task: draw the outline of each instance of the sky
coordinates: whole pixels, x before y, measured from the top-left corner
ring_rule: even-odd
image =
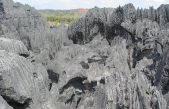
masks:
[[[133,3],[135,7],[146,8],[151,7],[149,6],[154,6],[152,7],[156,8],[162,4],[169,4],[169,0],[14,0],[15,2],[19,2],[23,4],[28,4],[36,8],[37,9],[68,9],[86,8],[92,8],[96,6],[101,8],[104,7],[110,7],[114,8],[120,6],[118,5],[123,6],[125,4],[129,3]]]

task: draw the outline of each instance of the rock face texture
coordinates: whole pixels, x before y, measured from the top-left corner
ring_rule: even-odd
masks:
[[[68,37],[73,40],[74,44],[79,44],[82,46],[91,45],[91,42],[95,41],[95,37],[96,39],[99,34],[105,41],[105,38],[108,44],[107,46],[106,44],[102,45],[98,44],[100,49],[104,48],[106,45],[108,52],[104,51],[102,52],[106,58],[104,65],[115,69],[110,69],[108,76],[100,76],[105,78],[105,87],[108,86],[104,92],[105,95],[107,95],[107,100],[105,100],[107,104],[104,104],[105,107],[98,106],[97,108],[113,109],[130,108],[139,109],[146,108],[144,109],[157,108],[167,108],[168,100],[168,75],[167,71],[168,61],[168,16],[168,5],[161,5],[158,9],[154,9],[151,6],[150,9],[137,9],[131,4],[127,4],[127,5],[113,9],[105,9],[94,8],[89,11],[86,16],[80,19],[68,29]],[[157,100],[161,97],[166,99]],[[92,79],[96,77],[91,74]],[[107,70],[103,70],[101,74],[105,74],[103,72]],[[92,47],[96,50],[98,47]],[[154,106],[154,104],[154,98],[156,102]],[[95,61],[98,63],[100,61]],[[104,103],[103,101],[100,102]]]
[[[18,55],[29,56],[29,52],[26,47],[23,43],[24,42],[22,42],[18,40],[11,39],[5,38],[0,38],[0,49],[2,50],[6,50],[6,51],[18,54]]]
[[[0,53],[0,58],[1,56],[0,62],[1,66],[0,75],[1,80],[0,81],[0,92],[2,97],[15,109],[21,109],[29,107],[35,109],[44,109],[40,106],[43,106],[43,104],[39,104],[44,102],[46,102],[44,101],[49,99],[47,98],[51,96],[48,95],[48,83],[49,85],[48,75],[46,70],[42,65],[38,64],[33,64],[22,57],[12,53],[6,52],[8,51],[1,50]],[[43,108],[45,109],[47,109],[47,108]]]
[[[5,102],[1,96],[0,97],[0,103],[1,109],[13,109],[13,108],[9,106],[6,102],[6,100]]]
[[[131,3],[114,9],[108,8],[98,9],[100,8],[94,8],[88,11],[86,15],[73,24],[68,26],[68,28],[64,25],[54,28],[49,26],[35,9],[29,6],[18,3],[15,3],[11,0],[0,0],[0,109],[169,109],[169,63],[169,28],[168,24],[169,20],[169,5],[162,5],[156,9],[151,8],[149,9],[136,9]]]
[[[1,37],[16,39],[22,41],[28,49],[29,50],[31,50],[36,53],[40,53],[42,48],[46,48],[43,46],[49,44],[57,48],[60,46],[57,42],[59,39],[59,38],[65,38],[64,39],[65,41],[61,40],[60,43],[65,42],[66,40],[67,34],[65,35],[66,32],[64,27],[63,26],[56,30],[57,29],[50,29],[50,28],[47,23],[35,9],[27,5],[23,5],[19,3],[15,3],[11,0],[0,0],[0,7],[1,11],[0,22],[1,22],[0,27],[1,28],[0,33]],[[52,40],[52,44],[51,42]]]

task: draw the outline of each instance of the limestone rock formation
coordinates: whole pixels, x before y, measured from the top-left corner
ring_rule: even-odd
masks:
[[[0,103],[1,109],[14,109],[8,105],[4,99],[0,96]]]
[[[148,88],[149,86],[152,87],[148,92],[151,93],[149,99],[153,96],[152,92],[156,90],[160,91],[156,93],[163,93],[155,96],[164,96],[168,102],[168,90],[167,86],[168,80],[167,78],[168,72],[165,68],[169,65],[167,64],[168,56],[168,25],[167,15],[168,11],[168,5],[162,5],[157,9],[152,8],[143,10],[141,9],[136,9],[132,4],[128,4],[122,7],[119,7],[113,10],[108,9],[108,13],[104,14],[105,18],[101,17],[105,20],[101,20],[100,14],[95,14],[95,10],[96,11],[103,15],[102,13],[102,9],[92,9],[93,11],[89,11],[86,16],[80,19],[74,24],[69,28],[68,33],[69,38],[72,39],[75,44],[83,44],[87,45],[86,43],[90,44],[90,43],[98,34],[102,34],[102,38],[106,38],[108,42],[110,47],[115,47],[118,45],[120,48],[123,41],[126,40],[126,47],[124,47],[124,51],[121,51],[121,54],[114,54],[119,51],[123,48],[116,49],[118,50],[113,53],[109,52],[108,59],[113,56],[117,58],[113,58],[110,67],[115,66],[121,61],[119,59],[121,55],[123,58],[129,54],[128,58],[124,59],[120,66],[116,67],[117,71],[112,71],[115,76],[118,71],[118,74],[121,78],[116,79],[119,81],[122,77],[126,79],[122,79],[130,82],[125,82],[128,87],[136,87],[131,85],[135,83],[134,81],[136,80],[136,82],[138,89],[132,90],[135,91],[139,99],[140,93],[144,93],[145,97],[146,98],[142,97],[138,102],[139,103],[142,98],[146,102],[142,104],[138,104],[134,108],[138,109],[143,108],[149,109],[152,108],[167,108],[165,101],[162,100],[164,107],[159,107],[161,100],[158,104],[158,107],[154,107],[150,106],[152,100],[148,99],[145,93],[142,89],[144,89],[143,86]],[[113,99],[111,106],[108,108],[125,108],[126,106],[129,108],[134,107],[129,103],[134,95],[132,97],[128,96],[130,99],[129,101],[124,101],[126,100],[119,101],[123,97],[118,97],[118,101],[115,102],[114,101],[115,99],[112,95],[109,99]],[[144,66],[144,59],[147,58],[150,64],[145,66],[142,70],[137,70],[138,67]],[[111,87],[117,86],[112,84],[116,82],[110,82],[115,80],[110,76],[107,77],[111,80],[106,84],[110,84],[107,90]],[[100,19],[99,23],[95,23],[95,21],[88,20],[88,14],[93,15],[90,19]],[[148,86],[140,84],[141,76],[145,82]],[[95,35],[88,31],[83,31],[88,29],[92,30],[96,30]],[[129,70],[120,71],[126,66],[129,67]],[[136,75],[130,80],[128,77],[133,74]],[[114,96],[122,92],[112,92]],[[91,22],[88,24],[83,22],[86,20]],[[76,29],[76,27],[83,27],[83,29]],[[123,53],[126,49],[130,52]],[[101,28],[105,31],[99,31],[99,28]],[[117,106],[118,102],[122,107]],[[134,79],[138,74],[138,79]],[[119,87],[119,89],[124,89],[124,87]],[[112,64],[114,60],[116,63],[113,65]],[[129,76],[123,77],[124,74]],[[98,25],[96,29],[94,25]],[[125,66],[124,62],[128,62]],[[119,82],[122,86],[123,82]],[[81,35],[77,34],[81,32]],[[140,90],[138,87],[142,87]],[[113,87],[113,91],[116,89]],[[128,106],[126,103],[124,102],[128,102]],[[126,72],[123,74],[119,73]],[[144,92],[139,92],[141,90]],[[112,51],[111,49],[108,51]],[[139,63],[143,62],[142,64]]]
[[[64,48],[56,54],[56,60],[51,64],[57,67],[54,71],[60,75],[57,85],[54,83],[51,90],[58,90],[59,92],[57,96],[58,98],[58,102],[63,102],[66,104],[59,104],[62,105],[59,109],[65,108],[74,109],[74,108],[81,109],[87,108],[92,109],[118,109],[120,108],[139,109],[143,108],[148,109],[158,108],[159,109],[167,109],[167,104],[162,94],[158,91],[156,87],[151,86],[151,82],[146,76],[144,71],[149,65],[153,64],[153,60],[145,58],[137,64],[136,68],[132,68],[132,52],[132,48],[130,52],[130,50],[126,49],[126,41],[125,39],[118,43],[104,50],[96,51],[97,47],[91,47],[101,43],[100,46],[104,47],[105,46],[109,46],[108,43],[102,43],[103,39],[101,36],[96,36],[96,38],[89,44],[78,46]],[[61,54],[65,53],[65,55]]]
[[[0,1],[1,7],[0,5],[1,12],[1,16],[0,23],[1,21],[0,28],[1,28],[0,33],[1,37],[11,38],[12,39],[16,39],[22,41],[28,49],[28,50],[32,50],[34,52],[39,53],[41,52],[41,48],[44,48],[44,45],[49,44],[50,44],[55,47],[58,48],[60,47],[59,43],[62,44],[60,43],[62,42],[57,43],[57,40],[59,40],[59,38],[66,40],[67,27],[60,27],[59,29],[51,28],[50,27],[47,23],[35,9],[27,5],[23,5],[19,3],[15,3],[11,0],[2,0]],[[55,52],[57,51],[52,51]]]
[[[0,85],[0,108],[5,109],[168,109],[169,105],[169,54],[169,27],[168,25],[169,5],[162,5],[155,10],[152,6],[148,9],[136,9],[131,3],[124,6],[120,6],[114,9],[110,8],[104,8],[100,9],[96,7],[88,11],[86,15],[73,24],[68,26],[68,28],[64,25],[55,28],[51,28],[35,9],[27,5],[23,5],[19,3],[15,3],[11,0],[0,0]]]
[[[43,104],[40,103],[46,102],[49,96],[48,94],[48,90],[49,82],[48,75],[46,70],[42,65],[38,64],[33,65],[32,63],[22,57],[12,53],[5,51],[0,51],[0,72],[1,77],[0,84],[0,93],[3,98],[14,108],[18,109],[22,108],[26,108],[30,107],[31,108],[42,109],[43,107]],[[48,108],[43,108],[45,109],[47,109]]]
[[[26,47],[23,43],[24,42],[22,42],[18,40],[11,39],[5,38],[0,38],[0,49],[2,50],[6,50],[6,51],[15,53],[19,55],[26,56],[26,57],[29,56],[29,53]]]

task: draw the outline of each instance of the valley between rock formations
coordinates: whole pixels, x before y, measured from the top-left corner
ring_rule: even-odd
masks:
[[[90,9],[85,16],[81,17],[73,24],[69,25],[69,27],[62,25],[56,28],[50,27],[47,23],[35,9],[27,5],[23,5],[19,3],[15,3],[11,0],[0,0],[0,109],[168,109],[169,105],[169,5],[162,5],[155,10],[152,6],[148,9],[137,9],[131,4],[115,8],[101,8],[103,9],[96,8]]]

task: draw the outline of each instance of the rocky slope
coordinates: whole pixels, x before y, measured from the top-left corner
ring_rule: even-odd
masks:
[[[113,9],[102,8],[104,9],[94,8],[89,10],[85,16],[81,18],[75,23],[67,27],[63,25],[57,28],[50,28],[35,9],[26,5],[15,3],[11,0],[0,0],[0,51],[0,108],[5,109],[168,109],[169,103],[169,62],[168,64],[169,56],[168,54],[169,50],[169,29],[168,25],[169,19],[169,5],[162,5],[157,9],[136,9],[131,3],[124,6]]]

